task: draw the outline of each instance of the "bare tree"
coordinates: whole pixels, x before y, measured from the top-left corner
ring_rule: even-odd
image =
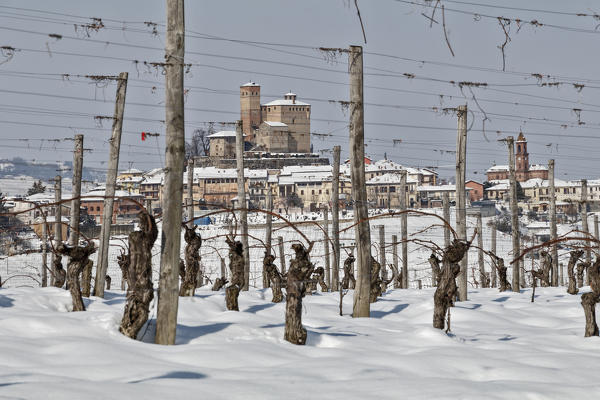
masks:
[[[214,133],[214,127],[211,125],[209,125],[208,129],[200,128],[194,130],[191,137],[190,141],[185,143],[185,156],[186,160],[193,159],[194,157],[207,156],[209,153],[209,148],[210,142],[208,136]]]
[[[568,264],[568,270],[569,283],[567,293],[574,295],[578,293],[577,283],[574,272],[574,268],[579,258],[584,254],[583,250],[574,250],[570,252],[570,256]]]

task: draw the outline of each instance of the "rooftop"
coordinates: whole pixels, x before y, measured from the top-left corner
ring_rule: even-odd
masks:
[[[277,99],[279,100],[274,100],[268,103],[261,105],[266,106],[310,106],[310,104],[303,102],[295,100],[287,99]]]
[[[284,123],[275,121],[262,121],[266,124],[272,127],[288,127],[288,125]]]
[[[252,81],[250,81],[240,86],[241,87],[257,87],[261,86]]]

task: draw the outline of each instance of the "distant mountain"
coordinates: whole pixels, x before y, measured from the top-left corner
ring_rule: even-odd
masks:
[[[62,175],[64,184],[63,190],[70,191],[70,180],[72,176],[72,162],[55,163],[49,162],[31,162],[18,157],[11,159],[0,159],[0,192],[10,195],[17,195],[26,193],[27,189],[31,186],[31,182],[41,179],[46,185],[49,190],[51,185],[50,181],[54,179],[56,175]],[[104,182],[106,177],[105,172],[94,169],[86,168],[84,165],[82,175],[83,181],[98,182]]]

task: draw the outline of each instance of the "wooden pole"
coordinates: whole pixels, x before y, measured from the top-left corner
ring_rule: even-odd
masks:
[[[467,105],[462,105],[457,108],[458,125],[457,134],[456,171],[456,231],[459,239],[467,241],[466,211],[466,191],[465,187],[466,171],[466,157],[467,135]],[[460,301],[467,301],[468,255],[466,251],[460,263],[460,272],[458,276],[458,296]]]
[[[361,46],[350,46],[349,53],[350,87],[350,155],[353,205],[354,209],[355,240],[357,247],[357,264],[358,270],[357,283],[353,299],[353,317],[370,317],[371,243],[367,202],[364,154],[364,113],[363,90],[363,52]]]
[[[331,274],[330,251],[330,246],[329,239],[330,241],[329,230],[329,211],[327,206],[323,207],[324,223],[323,229],[325,230],[324,239],[324,247],[325,269],[325,281],[327,284],[328,288],[331,288]]]
[[[72,197],[70,215],[70,233],[68,243],[71,246],[77,246],[79,241],[79,231],[80,209],[81,184],[82,176],[83,152],[83,140],[84,136],[81,134],[76,134],[75,139],[73,164]]]
[[[42,238],[42,276],[41,287],[48,287],[47,276],[47,272],[48,268],[47,263],[47,252],[48,236],[46,212],[43,211],[43,215]]]
[[[478,260],[480,279],[481,287],[484,288],[488,286],[483,284],[486,282],[487,276],[485,270],[484,260],[483,245],[483,238],[482,217],[480,211],[477,215],[477,233],[478,255]]]
[[[495,220],[491,230],[491,251],[495,256],[496,254],[496,246],[497,234],[496,223]],[[497,286],[497,281],[496,274],[497,272],[495,267],[491,267],[491,287],[496,288]]]
[[[561,263],[559,264],[560,278],[560,286],[564,286],[564,267],[563,263]]]
[[[585,233],[589,235],[588,217],[587,208],[588,190],[588,186],[587,179],[581,179],[581,211],[582,229]],[[585,251],[586,257],[586,261],[591,268],[591,243],[586,245],[586,249]],[[586,285],[590,285],[589,274],[586,270]]]
[[[599,224],[598,220],[598,216],[596,213],[593,218],[594,228],[594,235],[597,240],[600,240]],[[597,250],[600,254],[600,244],[599,244],[595,247],[597,247]]]
[[[379,238],[379,260],[381,268],[381,278],[385,281],[387,278],[386,259],[385,230],[385,226],[381,224],[378,228]]]
[[[280,259],[280,263],[281,273],[282,275],[286,273],[286,265],[284,249],[283,238],[282,236],[278,236],[278,247]]]
[[[105,283],[105,279],[108,269],[108,257],[109,251],[110,233],[113,215],[113,208],[117,174],[119,162],[120,149],[122,130],[128,76],[128,72],[119,73],[111,138],[109,141],[109,157],[104,200],[103,201],[103,213],[98,252],[94,290],[96,296],[100,297],[104,297]]]
[[[340,145],[333,147],[333,166],[332,189],[332,224],[333,246],[333,259],[332,282],[332,291],[338,291],[339,279],[340,253],[339,224],[339,179],[340,157]]]
[[[175,344],[179,291],[179,268],[181,241],[183,185],[183,173],[185,153],[184,96],[183,79],[185,26],[184,19],[184,0],[167,0],[167,16],[165,56],[166,66],[166,154],[164,187],[163,214],[161,249],[160,271],[155,344],[171,345]]]
[[[448,192],[443,192],[442,199],[443,211],[443,215],[444,221],[445,219],[449,225],[450,223],[450,213],[449,200],[449,196]],[[447,248],[450,244],[450,230],[448,226],[444,226],[444,248]]]
[[[188,215],[188,228],[194,228],[194,210],[193,191],[194,171],[194,167],[195,167],[193,158],[188,160],[187,167],[188,174],[187,175],[187,195],[188,201],[187,199],[188,209],[187,211]]]
[[[249,279],[250,267],[249,256],[248,237],[247,206],[245,186],[244,167],[244,136],[242,130],[242,121],[238,119],[236,126],[236,151],[237,173],[237,203],[240,211],[241,240],[244,252],[244,275],[242,291],[247,291],[249,288]]]
[[[401,213],[401,237],[402,275],[402,289],[409,289],[408,270],[408,233],[407,220],[408,220],[406,211],[407,209],[407,183],[406,185],[407,177],[407,171],[403,169],[400,172],[400,191],[399,195],[400,199],[399,204]]]
[[[224,258],[220,258],[221,278],[225,278],[227,277],[226,268],[226,263]]]
[[[514,138],[510,135],[506,140],[508,148],[509,158],[509,170],[510,188],[509,192],[510,196],[511,221],[512,231],[511,235],[512,239],[513,254],[513,258],[519,257],[520,251],[520,239],[518,214],[517,191],[517,184],[515,172]],[[515,292],[520,292],[520,262],[513,263],[512,272],[512,290]]]
[[[549,175],[548,174],[549,184],[549,188],[550,208],[549,212],[550,216],[550,240],[553,241],[557,239],[557,230],[556,207],[555,178],[554,180],[555,170],[555,159],[550,159],[548,163]],[[558,286],[558,248],[556,244],[551,246],[552,264],[552,286]]]
[[[265,240],[266,246],[266,252],[270,254],[272,253],[272,214],[266,214],[266,236]],[[268,187],[267,192],[267,210],[272,212],[273,206],[273,201],[271,189],[272,188]],[[270,287],[270,282],[268,274],[263,264],[262,276],[263,278],[263,288],[267,288]]]
[[[61,204],[62,196],[62,179],[60,175],[57,175],[54,180],[54,186],[55,196],[54,200],[57,205],[55,207],[55,218],[54,241],[54,247],[56,248],[62,241],[62,202]],[[57,256],[62,258],[62,256],[53,251],[52,255],[51,280],[51,285],[54,286],[55,280],[55,272],[54,262]]]
[[[398,255],[398,244],[397,235],[392,235],[392,250],[393,264],[395,268],[396,271],[398,271],[399,264]],[[396,278],[395,280],[394,278],[394,288],[400,288],[401,286]]]

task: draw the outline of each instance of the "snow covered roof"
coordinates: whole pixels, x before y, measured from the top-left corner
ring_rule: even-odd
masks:
[[[507,165],[496,165],[491,167],[486,171],[487,173],[492,172],[496,172],[509,171],[509,166]]]
[[[456,191],[456,186],[453,184],[446,184],[448,185],[430,186],[421,186],[417,187],[417,191],[422,192],[435,192],[442,191],[451,192]],[[468,191],[472,190],[472,188],[466,187],[466,191]]]
[[[236,136],[236,131],[220,131],[218,132],[217,132],[207,136],[209,138],[220,138],[231,137],[235,138]]]
[[[287,99],[277,99],[279,100],[274,100],[268,103],[262,105],[265,106],[293,106],[291,105],[298,106],[310,106],[310,104],[308,103],[303,102],[295,100]]]
[[[549,169],[544,165],[542,164],[534,164],[529,167],[530,172],[531,171],[545,171]]]
[[[390,184],[401,184],[401,175],[396,173],[387,173],[379,176],[375,176],[366,182],[367,185]],[[418,183],[417,179],[407,177],[407,183]]]
[[[82,194],[81,202],[102,201],[104,200],[105,193],[105,189],[97,189],[89,192],[83,195]],[[116,190],[114,196],[116,198],[128,198],[143,197],[139,194],[132,194],[125,191],[120,190]],[[97,195],[99,197],[93,197]]]
[[[285,96],[296,96],[296,94],[290,91],[291,92],[286,93]]]
[[[121,176],[123,174],[141,174],[144,172],[140,170],[135,168],[131,168],[125,171],[120,172]]]
[[[508,180],[505,180],[501,181],[497,181],[500,182],[495,185],[484,190],[489,191],[497,191],[502,190],[506,191],[509,190],[509,184]]]
[[[283,127],[287,128],[289,126],[286,124],[281,122],[273,121],[262,121],[266,124],[272,127]]]
[[[547,180],[544,180],[540,178],[534,178],[520,183],[520,184],[523,189],[530,188],[544,187],[548,187],[549,184]]]
[[[316,172],[328,172],[330,175],[332,172],[332,165],[317,165],[303,166],[293,165],[291,166],[284,166],[281,170],[280,175],[290,175],[294,173],[298,173],[303,172],[301,173]]]
[[[257,87],[261,86],[252,81],[250,81],[240,86],[241,87]]]

